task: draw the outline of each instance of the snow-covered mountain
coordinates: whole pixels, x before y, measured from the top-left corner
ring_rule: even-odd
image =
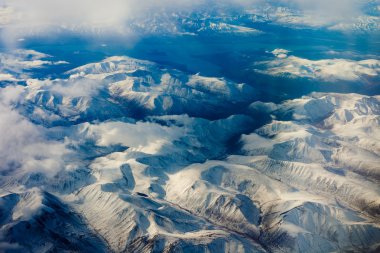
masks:
[[[222,78],[189,74],[151,62],[127,57],[110,57],[100,62],[88,64],[69,71],[57,79],[36,79],[31,77],[28,69],[55,64],[36,52],[29,51],[14,56],[6,55],[7,64],[1,71],[8,79],[1,82],[0,97],[0,116],[9,120],[0,122],[0,132],[8,134],[0,138],[0,250],[7,252],[213,252],[328,252],[358,251],[375,252],[380,248],[380,139],[380,97],[354,94],[318,93],[278,104],[255,102],[255,90],[248,85],[238,83]],[[257,113],[266,114],[270,121],[257,129]],[[11,139],[13,147],[7,146]]]
[[[185,1],[170,1],[146,4],[136,4],[134,0],[129,0],[118,3],[121,7],[117,9],[108,6],[109,10],[101,12],[97,11],[97,15],[86,15],[82,13],[82,17],[77,17],[60,3],[60,7],[52,5],[47,1],[42,2],[50,8],[62,8],[60,15],[54,16],[48,14],[36,6],[25,7],[21,2],[17,3],[7,0],[3,0],[0,6],[0,28],[6,28],[12,31],[8,35],[30,36],[46,33],[60,33],[66,31],[71,31],[90,34],[111,34],[115,33],[126,35],[167,34],[173,35],[185,34],[192,35],[228,33],[249,34],[256,34],[262,32],[255,29],[256,26],[269,25],[269,32],[272,32],[271,26],[294,28],[337,31],[342,32],[351,32],[378,33],[380,28],[379,24],[380,14],[378,1],[348,0],[344,1],[340,0],[331,3],[325,0],[317,1],[283,0],[279,1],[267,0],[225,1],[207,0]],[[92,7],[88,2],[79,4],[74,1],[70,1],[65,4],[76,8],[78,12]],[[97,4],[92,2],[93,8],[106,8],[107,4],[98,0]],[[106,16],[113,16],[107,20]]]

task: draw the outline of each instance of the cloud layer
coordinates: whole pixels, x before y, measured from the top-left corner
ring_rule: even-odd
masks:
[[[89,34],[108,33],[127,34],[131,33],[127,26],[134,20],[144,27],[144,21],[150,15],[159,18],[174,18],[173,13],[195,11],[199,8],[215,11],[222,5],[228,10],[242,7],[242,11],[269,6],[288,6],[293,10],[301,12],[301,16],[304,23],[324,24],[332,21],[337,22],[353,18],[362,14],[361,8],[368,2],[363,0],[341,0],[333,1],[323,0],[319,1],[307,0],[284,0],[275,2],[267,0],[224,0],[220,1],[208,0],[183,0],[179,1],[171,0],[156,1],[152,0],[143,1],[131,0],[83,0],[79,1],[71,0],[34,0],[32,4],[29,0],[0,0],[0,25],[3,29],[3,39],[16,40],[24,35],[36,34],[50,32],[55,32],[61,29]]]
[[[90,34],[99,33],[119,33],[123,34],[129,32],[127,27],[128,21],[134,18],[140,18],[153,11],[159,13],[162,9],[173,10],[181,10],[193,8],[205,0],[183,1],[176,1],[172,0],[156,1],[150,0],[142,2],[135,0],[113,0],[109,1],[99,0],[83,0],[79,1],[71,0],[36,0],[32,3],[27,0],[0,0],[0,26],[2,23],[6,35],[15,39],[24,35],[52,32],[62,29],[73,31],[85,32]]]

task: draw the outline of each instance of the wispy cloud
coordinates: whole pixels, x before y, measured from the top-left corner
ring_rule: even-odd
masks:
[[[50,61],[51,56],[32,50],[12,50],[6,53],[0,53],[0,81],[16,81],[20,79],[25,79],[28,75],[25,71],[33,69],[40,68],[51,65],[65,64],[68,62],[60,61]]]
[[[87,133],[87,138],[90,138],[96,141],[97,145],[102,146],[116,145],[119,144],[128,147],[132,150],[142,152],[149,154],[156,154],[164,152],[163,147],[172,145],[173,141],[177,140],[185,134],[185,130],[175,126],[168,127],[159,125],[159,124],[147,122],[137,122],[137,124],[121,122],[106,122],[96,125],[83,125],[83,129],[81,131]]]
[[[0,173],[21,173],[40,172],[47,176],[53,176],[63,168],[63,156],[69,152],[63,143],[54,141],[47,138],[43,127],[35,125],[13,108],[16,104],[21,102],[24,89],[22,86],[10,86],[0,89]]]
[[[3,24],[4,34],[3,39],[16,40],[24,35],[51,32],[55,32],[60,29],[83,32],[88,34],[101,33],[111,33],[124,34],[130,32],[128,29],[128,21],[134,18],[141,18],[152,12],[158,13],[164,9],[169,10],[181,10],[193,8],[205,0],[195,0],[191,1],[187,0],[181,1],[168,0],[158,1],[116,0],[107,1],[103,0],[83,0],[79,1],[71,0],[36,0],[32,2],[27,0],[0,0],[0,25]]]
[[[301,10],[312,15],[315,19],[322,19],[326,21],[335,21],[339,20],[350,19],[361,14],[361,7],[368,1],[358,0],[333,0],[335,1],[327,0],[320,0],[316,1],[312,0],[289,0],[296,3]]]

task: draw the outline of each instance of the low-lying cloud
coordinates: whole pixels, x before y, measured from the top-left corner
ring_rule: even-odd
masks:
[[[23,87],[19,86],[9,86],[0,90],[0,173],[22,173],[39,172],[48,176],[52,176],[62,169],[63,163],[63,156],[69,152],[62,143],[50,140],[45,136],[45,129],[32,123],[13,108],[22,99]]]
[[[51,56],[32,50],[23,50],[20,49],[16,50],[12,50],[6,53],[0,53],[0,81],[10,81],[8,82],[18,81],[21,79],[26,79],[30,73],[27,73],[27,71],[52,65],[67,64],[67,62],[61,61],[52,61],[48,60]]]
[[[98,146],[105,146],[121,144],[122,145],[130,148],[131,150],[143,152],[149,154],[156,154],[162,152],[165,152],[161,149],[166,145],[170,146],[173,141],[178,139],[185,134],[184,130],[179,127],[174,126],[170,127],[162,126],[156,123],[144,122],[137,122],[136,124],[120,122],[108,122],[97,125],[84,125],[83,131],[85,130],[90,138],[95,139]]]

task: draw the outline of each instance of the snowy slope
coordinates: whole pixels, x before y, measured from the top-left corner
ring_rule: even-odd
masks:
[[[353,94],[315,93],[279,104],[254,102],[254,91],[246,85],[219,78],[188,74],[150,62],[126,57],[112,57],[71,70],[59,79],[32,79],[23,72],[32,64],[20,56],[13,56],[21,58],[25,67],[20,66],[20,59],[6,67],[17,81],[7,80],[0,90],[0,111],[11,119],[0,123],[0,128],[8,133],[7,139],[2,137],[1,150],[6,152],[8,140],[14,140],[17,153],[0,162],[0,249],[6,252],[22,251],[43,252],[59,251],[140,252],[307,252],[375,251],[380,247],[380,157],[379,136],[380,98]],[[248,115],[236,115],[237,110],[248,112],[258,110],[272,117],[273,121],[255,130],[256,120]],[[211,117],[216,110],[224,112],[215,119]],[[17,163],[17,156],[25,157]]]
[[[45,121],[50,117],[56,124],[58,117],[63,122],[82,122],[96,120],[105,120],[118,117],[139,117],[149,115],[178,114],[186,114],[205,117],[221,114],[228,115],[242,104],[247,104],[250,98],[254,97],[254,91],[251,87],[244,84],[239,84],[220,78],[191,75],[175,70],[168,70],[154,63],[126,57],[110,57],[99,63],[89,64],[67,72],[69,76],[67,79],[46,80],[28,79],[25,91],[25,97],[28,107],[32,107],[35,114],[34,120],[41,120]],[[39,108],[45,108],[42,113]],[[225,107],[220,111],[220,106]]]

